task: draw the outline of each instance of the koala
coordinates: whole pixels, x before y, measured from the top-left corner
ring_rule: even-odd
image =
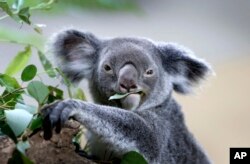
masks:
[[[72,29],[68,29],[55,35],[48,46],[50,51],[56,58],[56,62],[61,70],[73,83],[77,83],[84,79],[89,80],[89,87],[94,99],[95,103],[86,102],[74,99],[67,99],[50,104],[43,108],[44,122],[43,121],[44,135],[45,140],[51,139],[54,127],[56,132],[60,131],[66,121],[71,118],[81,123],[88,129],[89,135],[89,147],[90,155],[94,156],[98,159],[107,160],[114,158],[120,158],[126,153],[130,151],[136,151],[143,155],[149,164],[190,164],[206,164],[211,162],[203,150],[186,127],[182,111],[180,106],[172,96],[173,91],[182,94],[190,93],[195,86],[211,72],[210,66],[204,61],[195,57],[189,49],[174,43],[156,42],[145,38],[129,37],[106,38],[101,39],[90,33]],[[122,94],[130,93],[122,99],[109,100],[109,98],[117,93]]]

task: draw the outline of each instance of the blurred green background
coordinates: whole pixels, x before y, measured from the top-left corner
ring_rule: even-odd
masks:
[[[32,28],[25,24],[22,25],[13,20],[8,18],[0,20],[0,40],[6,38],[5,34],[12,30],[13,37],[18,36],[25,39],[28,35],[32,35],[34,44],[39,47],[43,47],[43,42],[37,39],[42,37],[46,39],[56,32],[64,28],[73,27],[92,32],[98,36],[103,37],[130,36],[138,36],[147,37],[157,41],[176,42],[192,49],[198,56],[207,60],[212,66],[217,76],[209,78],[199,90],[194,95],[188,96],[175,95],[183,107],[183,109],[188,126],[199,142],[201,143],[213,162],[223,164],[229,163],[229,147],[250,147],[250,82],[250,1],[238,0],[222,0],[218,1],[214,0],[206,1],[192,0],[188,1],[160,0],[155,1],[147,0],[74,0],[70,1],[64,0],[58,0],[47,12],[41,11],[33,13],[31,19],[33,23],[42,24],[47,25],[43,28],[43,35],[36,34]],[[8,64],[18,51],[22,50],[23,46],[12,43],[0,42],[0,72],[4,72]],[[30,62],[41,67],[37,55],[33,55]],[[53,83],[53,80],[45,78],[46,83]],[[86,89],[87,84],[85,81],[80,84]],[[0,17],[5,15],[0,9]],[[87,95],[90,101],[91,97]]]

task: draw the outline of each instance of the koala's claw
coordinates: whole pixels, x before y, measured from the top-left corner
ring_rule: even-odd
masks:
[[[49,115],[45,117],[43,123],[43,128],[44,132],[43,136],[45,140],[49,140],[52,136],[52,131],[53,127],[51,122],[49,118]]]
[[[68,120],[70,112],[70,110],[67,105],[67,102],[61,101],[57,101],[57,102],[50,104],[46,106],[41,110],[42,114],[44,117],[43,123],[44,137],[45,140],[49,140],[52,136],[53,134],[53,130],[55,127],[55,132],[59,134],[64,123]]]

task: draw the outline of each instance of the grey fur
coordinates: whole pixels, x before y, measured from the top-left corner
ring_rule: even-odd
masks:
[[[137,151],[143,155],[150,164],[163,164],[167,163],[174,164],[188,163],[193,164],[203,164],[210,163],[206,155],[190,133],[185,125],[183,115],[180,107],[172,96],[172,91],[174,90],[180,93],[187,93],[191,91],[193,86],[206,76],[210,72],[210,68],[208,64],[192,55],[191,51],[176,44],[168,43],[158,43],[147,39],[139,38],[124,38],[100,39],[89,33],[81,32],[73,29],[58,33],[49,47],[52,53],[57,57],[58,65],[62,70],[73,82],[77,82],[83,78],[87,78],[90,82],[90,88],[94,98],[95,98],[96,104],[70,99],[57,102],[45,107],[44,111],[45,119],[44,123],[45,139],[49,139],[52,135],[52,130],[55,125],[56,131],[60,131],[61,127],[66,120],[71,117],[83,124],[91,132],[91,153],[101,159],[107,159],[107,153],[113,157],[120,157],[125,153],[132,150]],[[108,98],[116,93],[128,91],[136,87],[142,89],[144,94],[141,97],[136,94],[127,97],[128,101],[135,107],[127,110],[123,109],[123,101],[109,101]]]

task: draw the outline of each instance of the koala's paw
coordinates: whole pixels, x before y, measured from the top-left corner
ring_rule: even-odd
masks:
[[[45,140],[49,140],[52,136],[53,133],[52,132],[54,128],[57,133],[60,133],[61,129],[64,124],[69,118],[72,111],[71,107],[70,106],[72,100],[64,100],[62,101],[58,101],[48,105],[44,106],[41,111],[44,118],[43,122],[44,138]]]

